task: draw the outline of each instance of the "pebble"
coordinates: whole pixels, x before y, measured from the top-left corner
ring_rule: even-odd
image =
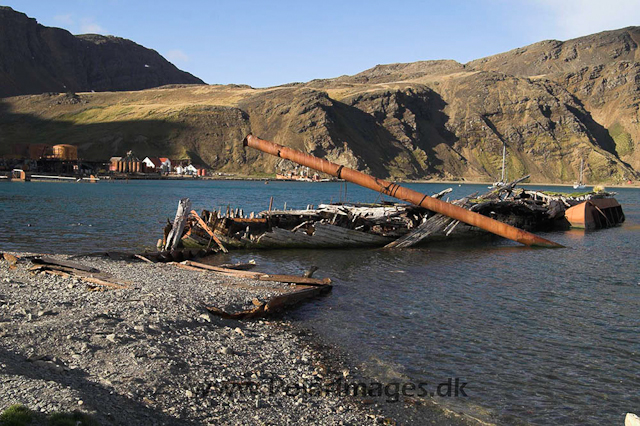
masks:
[[[294,423],[306,417],[309,424],[371,424],[364,411],[355,409],[337,414],[329,397],[313,400],[288,397],[282,391],[272,395],[223,396],[218,394],[200,398],[200,391],[209,385],[222,386],[229,383],[266,382],[271,377],[278,377],[286,383],[297,383],[302,376],[311,377],[314,367],[309,364],[316,354],[303,347],[289,322],[280,319],[241,322],[221,319],[203,311],[202,306],[215,306],[226,311],[251,308],[253,299],[265,300],[273,292],[261,289],[269,284],[261,281],[193,272],[166,265],[136,263],[134,268],[125,262],[92,257],[71,259],[133,284],[134,289],[118,291],[88,291],[74,279],[64,280],[43,274],[33,275],[26,270],[32,265],[26,260],[18,263],[12,272],[0,267],[0,317],[10,320],[2,323],[2,345],[7,352],[0,375],[0,412],[9,401],[31,401],[37,396],[43,412],[84,410],[92,406],[98,424],[255,424],[254,416],[262,424]],[[230,282],[244,284],[241,290],[219,284]],[[291,367],[298,354],[304,354],[295,369]],[[25,364],[22,357],[31,357],[38,361]],[[56,255],[60,260],[67,260],[68,256]],[[35,323],[29,323],[37,316],[42,319]]]

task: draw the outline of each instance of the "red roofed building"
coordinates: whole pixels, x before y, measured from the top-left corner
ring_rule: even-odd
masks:
[[[143,161],[147,169],[147,170],[151,170],[160,171],[162,167],[162,163],[160,159],[156,157],[146,157]]]
[[[167,173],[171,171],[171,161],[167,158],[150,157],[146,157],[143,161],[146,167],[146,170],[150,172],[158,172]]]
[[[167,173],[172,171],[172,163],[170,159],[168,158],[160,158],[160,160],[162,164],[162,168],[163,172],[167,172]]]

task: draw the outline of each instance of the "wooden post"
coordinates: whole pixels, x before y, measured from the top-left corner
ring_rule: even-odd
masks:
[[[228,251],[224,246],[217,236],[214,233],[211,229],[199,216],[195,210],[193,210],[192,212],[191,210],[191,215],[196,219],[198,223],[210,236],[217,244],[224,253],[228,253]]]
[[[186,223],[187,216],[191,209],[191,203],[189,198],[184,198],[180,200],[172,228],[169,234],[165,248],[172,250],[176,249],[181,239],[182,234]]]

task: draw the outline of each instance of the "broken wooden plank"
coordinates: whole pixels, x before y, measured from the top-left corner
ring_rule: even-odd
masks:
[[[436,214],[425,221],[408,233],[386,245],[385,248],[405,248],[410,247],[418,243],[430,235],[442,231],[454,220],[442,214]]]
[[[312,266],[304,272],[302,276],[304,277],[311,278],[314,273],[318,270],[318,267],[316,266]]]
[[[332,287],[329,285],[324,286],[296,286],[296,290],[272,297],[266,303],[254,299],[253,303],[255,306],[254,308],[235,312],[227,312],[214,306],[207,306],[206,309],[210,312],[223,318],[232,319],[249,319],[262,317],[266,315],[275,313],[308,299],[321,295],[330,291]]]
[[[284,293],[288,291],[288,289],[283,287],[263,286],[241,283],[223,283],[225,282],[216,284],[222,286],[236,288],[240,288],[246,290],[263,290],[275,292],[280,293]],[[179,263],[172,262],[168,264],[173,265],[182,269],[189,270],[196,272],[206,272],[208,271],[199,268],[193,267]]]
[[[287,307],[301,302],[306,299],[312,298],[325,293],[331,290],[332,286],[328,285],[324,286],[297,286],[302,288],[298,290],[271,298],[267,303],[264,310],[267,313],[277,312]]]
[[[150,263],[154,263],[154,262],[147,258],[141,255],[137,254],[135,254],[134,257],[139,259],[145,262]]]
[[[185,261],[180,264],[207,270],[213,271],[233,276],[237,276],[249,278],[254,278],[260,275],[260,273],[230,269],[223,268],[205,264],[199,262],[191,261]]]
[[[288,283],[303,284],[319,286],[331,284],[331,279],[329,278],[320,279],[289,275],[281,274],[269,274],[258,272],[252,272],[228,269],[209,265],[192,261],[186,261],[181,264],[194,267],[208,270],[224,274],[263,281],[268,281]]]
[[[459,222],[449,217],[439,213],[437,213],[426,220],[408,233],[388,244],[383,248],[407,248],[417,244],[429,236],[443,232],[446,232],[447,228],[452,225],[451,231],[456,227]],[[465,197],[461,199],[454,201],[451,204],[459,206],[463,206],[467,204],[469,197]]]
[[[55,259],[50,257],[43,256],[43,257],[31,259],[32,263],[37,264],[41,264],[59,266],[63,267],[77,270],[92,273],[97,273],[101,272],[98,269],[76,262]]]
[[[346,247],[379,246],[391,242],[392,238],[345,228],[325,223],[316,222],[314,225],[314,231],[311,236],[306,232],[292,232],[289,230],[275,227],[269,232],[262,234],[258,239],[256,245],[260,247],[280,247],[284,246],[291,247],[311,248],[326,247]]]
[[[174,262],[167,262],[167,264],[172,265],[173,265],[182,269],[200,272],[207,272],[201,268],[199,268],[187,265],[182,263]]]
[[[240,270],[245,270],[243,271],[249,270],[255,268],[256,264],[257,263],[250,263],[254,261],[247,263],[224,264],[219,265],[219,267],[227,269]]]
[[[186,222],[188,212],[191,210],[191,202],[189,198],[184,198],[179,201],[178,207],[171,231],[169,233],[165,247],[167,249],[175,250],[180,242],[184,229]]]
[[[312,286],[324,286],[331,285],[332,281],[330,278],[318,279],[306,277],[289,275],[275,274],[263,274],[265,275],[260,275],[257,279],[261,281],[268,281],[288,283],[311,285]]]
[[[447,188],[443,190],[431,196],[434,198],[440,199],[445,195],[453,191],[453,189],[451,188]]]
[[[83,276],[105,276],[109,274],[104,274],[100,272],[90,272],[79,270],[72,268],[64,266],[48,264],[39,264],[41,265],[36,265],[30,268],[29,267],[29,271],[40,271],[55,270],[67,273],[74,275]]]
[[[191,210],[191,215],[195,218],[198,223],[210,236],[217,244],[224,253],[228,253],[228,251],[225,247],[220,240],[209,227],[200,217],[195,210]]]
[[[10,265],[14,265],[18,262],[20,258],[17,256],[7,253],[3,253],[2,256]]]
[[[53,275],[60,276],[66,279],[70,278],[72,276],[69,273],[56,270],[45,270],[42,272],[49,275]]]
[[[32,272],[40,271],[65,277],[65,278],[74,277],[97,285],[101,285],[105,287],[128,289],[131,283],[127,281],[116,282],[108,281],[112,279],[111,275],[106,273],[100,273],[97,269],[93,268],[97,273],[90,272],[56,264],[39,264],[28,269]],[[74,262],[66,262],[70,264]]]
[[[251,309],[230,313],[216,307],[210,306],[206,306],[206,309],[213,314],[221,317],[227,319],[247,319],[256,318],[264,316],[264,310],[266,304],[262,303],[262,304]]]
[[[97,278],[91,277],[78,277],[83,281],[85,281],[91,283],[91,284],[100,286],[105,287],[117,289],[131,289],[131,287],[127,285],[111,282]]]

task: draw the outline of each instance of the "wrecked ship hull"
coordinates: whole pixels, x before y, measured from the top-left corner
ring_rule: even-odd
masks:
[[[408,231],[413,222],[421,219],[420,214],[414,218],[396,219],[395,226],[384,226],[388,219],[378,219],[366,225],[360,223],[368,221],[356,215],[351,215],[352,206],[328,205],[315,210],[261,212],[259,218],[234,217],[233,213],[220,217],[215,213],[203,212],[203,216],[207,221],[213,233],[225,247],[237,249],[323,248],[383,247]],[[181,240],[184,247],[199,248],[211,247],[212,241],[210,235],[198,227],[194,226],[189,228]],[[405,207],[376,206],[371,209],[380,214],[376,209],[392,214],[405,213]],[[373,227],[377,229],[378,233],[360,229]],[[383,235],[386,229],[390,235]],[[407,209],[413,213],[414,208]]]
[[[280,248],[344,248],[367,247],[379,247],[387,244],[394,240],[393,238],[370,234],[363,232],[344,228],[333,225],[319,223],[314,226],[315,230],[311,233],[304,231],[301,232],[278,228],[274,228],[269,232],[263,234],[254,242],[246,241],[246,248],[269,248],[273,249]]]
[[[185,248],[209,249],[218,246],[222,249],[269,249],[306,248],[310,249],[371,247],[406,248],[454,238],[474,238],[491,235],[481,229],[418,206],[386,202],[381,204],[329,204],[303,210],[269,210],[247,216],[240,209],[221,211],[202,211],[202,218],[193,210],[187,220],[180,241]],[[624,217],[619,205],[612,197],[612,193],[592,193],[578,197],[515,188],[515,182],[480,196],[474,194],[451,203],[527,232],[563,230],[570,228],[572,207],[589,200],[595,204],[616,205],[615,218]],[[433,195],[440,198],[451,189]],[[621,221],[609,219],[615,225]]]

